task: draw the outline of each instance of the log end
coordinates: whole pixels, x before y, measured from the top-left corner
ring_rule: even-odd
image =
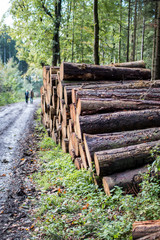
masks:
[[[106,194],[106,195],[110,196],[110,189],[109,185],[110,179],[109,177],[103,177],[102,181],[104,190]]]

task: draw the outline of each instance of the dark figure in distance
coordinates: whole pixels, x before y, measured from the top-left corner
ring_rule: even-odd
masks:
[[[31,88],[30,95],[30,103],[34,103],[33,102],[34,93],[32,89]]]
[[[29,96],[29,92],[30,91],[26,90],[25,95],[25,100],[27,104],[28,102]]]

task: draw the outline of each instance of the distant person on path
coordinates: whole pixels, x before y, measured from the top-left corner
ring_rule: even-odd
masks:
[[[30,103],[33,103],[33,99],[34,95],[33,89],[31,89],[30,94]]]
[[[29,91],[27,90],[26,89],[25,96],[25,100],[28,105],[29,94]]]

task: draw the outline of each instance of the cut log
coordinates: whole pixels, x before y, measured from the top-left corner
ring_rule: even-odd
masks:
[[[159,141],[155,141],[131,146],[120,148],[109,150],[102,151],[98,152],[95,152],[94,157],[95,166],[97,175],[100,176],[105,176],[124,171],[130,169],[132,169],[143,166],[148,163],[152,162],[155,158],[151,155],[150,151],[154,149],[160,145],[160,139]]]
[[[132,235],[134,240],[141,238],[147,235],[153,234],[157,232],[160,232],[160,220],[151,220],[149,221],[137,221],[134,223],[133,224],[133,228]],[[147,238],[145,239],[149,239],[151,238]]]
[[[87,160],[85,152],[84,145],[83,143],[79,143],[79,149],[80,155],[84,168],[87,169],[88,167]]]
[[[148,172],[148,168],[146,167],[142,167],[144,168],[140,168],[123,172],[121,173],[115,174],[105,177],[102,178],[104,190],[107,195],[110,195],[110,190],[114,188],[114,186],[118,186],[123,188],[122,189],[127,193],[132,193],[133,188],[136,191],[138,188],[139,183],[143,182],[142,181],[142,173],[146,173]]]
[[[61,125],[62,127],[62,137],[65,138],[67,137],[67,130],[66,125],[64,121],[63,120]]]
[[[58,143],[58,135],[56,131],[54,130],[53,130],[51,135],[52,137],[52,138],[57,145]]]
[[[94,135],[84,134],[84,142],[85,150],[89,166],[92,168],[92,163],[94,160],[94,153],[100,151],[106,150],[123,147],[131,145],[136,145],[136,144],[148,142],[160,140],[160,128],[152,128],[148,129],[144,129],[131,131],[122,132],[110,133],[106,134]]]
[[[76,111],[75,104],[70,104],[70,117],[74,123],[76,120]]]
[[[79,144],[80,142],[75,133],[74,132],[70,134],[69,145],[69,151],[72,156],[72,159],[76,158],[74,157],[79,157]]]
[[[138,61],[129,62],[119,63],[112,63],[111,66],[117,67],[121,67],[136,68],[145,68],[146,67],[144,61],[142,60]]]
[[[105,66],[94,65],[86,64],[80,64],[63,62],[60,67],[60,80],[79,80],[77,79],[84,80],[92,80],[93,82],[93,79],[98,81],[101,80],[134,80],[138,80],[142,79],[146,80],[151,78],[151,72],[149,69],[133,68],[121,68]]]
[[[139,110],[143,109],[160,108],[160,101],[156,101],[138,100],[129,100],[123,99],[119,100],[111,99],[94,99],[91,98],[87,99],[79,99],[77,105],[76,111],[78,115],[89,115],[99,113],[111,112],[123,110]]]
[[[72,119],[69,119],[69,129],[70,133],[74,132],[74,123]]]
[[[76,167],[79,171],[82,167],[82,162],[81,158],[76,158],[74,161],[75,168]]]
[[[74,100],[74,103],[78,103],[77,102],[79,98],[84,99],[90,99],[88,98],[97,99],[107,98],[120,99],[128,99],[149,100],[153,100],[160,101],[160,89],[158,89],[156,88],[158,92],[155,92],[154,89],[149,90],[149,91],[146,89],[131,89],[126,91],[126,89],[112,90],[107,91],[105,90],[80,90],[76,91],[76,96]],[[74,90],[72,91],[74,92]],[[74,95],[74,93],[72,94]]]
[[[83,139],[82,138],[83,133],[98,134],[112,132],[135,130],[138,129],[154,127],[159,127],[160,125],[160,110],[154,109],[152,110],[144,110],[134,111],[120,112],[103,114],[89,115],[82,116],[76,115],[76,133],[79,139]]]
[[[88,84],[83,85],[79,88],[73,88],[72,91],[72,103],[76,103],[76,99],[78,98],[78,92],[76,98],[76,93],[77,91],[88,90],[88,89],[93,90],[106,90],[104,91],[119,89],[140,89],[144,88],[148,89],[153,88],[159,88],[160,86],[160,82],[159,80],[153,81],[149,80],[151,81],[134,81],[130,82],[126,81],[120,83],[116,83],[108,84],[110,83],[96,84],[92,84],[86,85]]]
[[[66,153],[70,152],[69,151],[69,140],[67,138],[63,138],[62,136],[62,150]]]
[[[157,232],[146,236],[145,236],[141,238],[138,238],[138,240],[160,240],[160,231]]]

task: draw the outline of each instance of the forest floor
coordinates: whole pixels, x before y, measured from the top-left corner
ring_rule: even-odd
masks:
[[[0,139],[1,137],[0,145],[0,239],[10,240],[13,239],[28,239],[28,227],[31,227],[31,221],[28,217],[28,210],[26,206],[24,207],[22,206],[25,201],[29,202],[29,196],[35,195],[35,189],[31,182],[26,177],[35,171],[36,171],[36,161],[35,157],[36,145],[33,144],[38,140],[33,134],[34,126],[34,114],[40,103],[40,99],[36,99],[33,104],[27,104],[23,102],[9,105],[0,108]]]

